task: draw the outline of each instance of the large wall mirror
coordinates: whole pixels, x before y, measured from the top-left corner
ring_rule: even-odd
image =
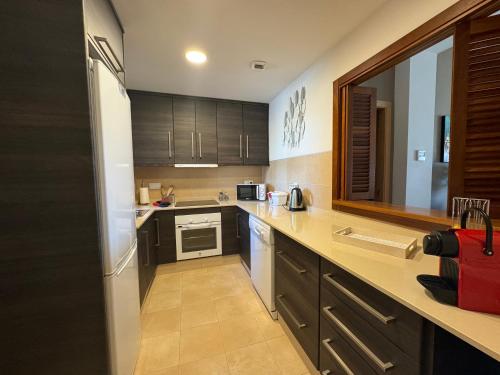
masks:
[[[452,197],[471,197],[491,200],[490,212],[493,218],[500,218],[500,21],[497,1],[477,1],[472,3],[461,1],[344,76],[334,83],[334,114],[333,207],[360,213],[373,213],[375,217],[407,221],[407,224],[423,223],[422,227],[448,226],[450,222]]]

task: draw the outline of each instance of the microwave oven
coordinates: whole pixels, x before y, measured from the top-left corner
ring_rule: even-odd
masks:
[[[237,184],[237,200],[266,200],[266,188],[265,184]]]

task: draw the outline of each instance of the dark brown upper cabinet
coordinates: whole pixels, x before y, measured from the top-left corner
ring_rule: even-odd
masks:
[[[221,166],[230,165],[268,165],[268,104],[238,102],[206,98],[190,97],[130,90],[129,95],[131,100],[134,154],[134,165],[139,166],[172,166],[176,164],[217,164]]]
[[[218,161],[219,165],[243,165],[243,107],[241,103],[219,102],[217,105],[217,125],[218,147]]]
[[[175,164],[217,164],[217,115],[216,102],[213,100],[199,100],[190,98],[178,97],[174,97],[173,106],[175,136],[174,134],[176,152],[175,159]]]
[[[268,165],[269,163],[268,121],[268,104],[243,104],[243,127],[244,131],[243,136],[244,160],[244,165]]]
[[[217,153],[218,149],[217,142],[217,103],[213,100],[197,100],[195,104],[196,110],[196,160],[198,164],[217,164],[218,160]]]
[[[135,166],[165,166],[174,164],[173,122],[172,109],[172,97],[170,96],[130,91],[128,92],[131,102],[134,162]]]
[[[175,133],[174,132],[175,156],[175,164],[196,164],[196,104],[195,99],[179,97],[175,97],[173,100],[173,110]]]

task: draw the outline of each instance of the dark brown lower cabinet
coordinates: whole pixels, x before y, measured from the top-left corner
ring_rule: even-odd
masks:
[[[238,217],[238,208],[235,206],[231,206],[229,207],[221,207],[222,235],[222,255],[227,255],[236,254],[240,253],[240,242]]]
[[[275,281],[276,305],[278,312],[292,332],[313,364],[318,368],[318,349],[319,313],[318,309],[319,303],[319,256],[281,233],[275,230]]]
[[[158,264],[176,262],[177,258],[176,253],[175,222],[175,216],[174,211],[157,211],[153,220],[156,226],[157,240],[156,247],[157,245],[157,260]]]
[[[154,217],[150,217],[137,231],[138,250],[138,268],[139,288],[141,307],[156,273],[157,260],[156,253],[157,234],[158,234]]]
[[[237,220],[238,225],[237,229],[239,237],[240,249],[240,255],[241,259],[250,271],[251,267],[250,239],[249,214],[245,211],[238,207]]]

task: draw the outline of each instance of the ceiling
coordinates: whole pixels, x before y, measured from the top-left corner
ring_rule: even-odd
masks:
[[[206,0],[112,0],[125,29],[125,59],[127,87],[132,89],[263,102],[268,102],[282,89],[346,34],[357,26],[385,0]],[[199,48],[208,54],[208,62],[201,66],[190,65],[185,59],[184,55],[187,48]],[[265,60],[268,64],[265,71],[250,70],[251,60]]]

